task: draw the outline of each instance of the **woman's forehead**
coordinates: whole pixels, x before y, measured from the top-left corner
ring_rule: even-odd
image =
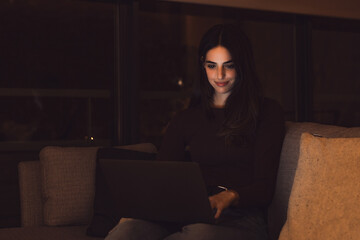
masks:
[[[218,46],[216,47],[211,49],[207,52],[205,61],[209,61],[217,63],[222,63],[231,61],[232,59],[230,52],[224,47],[222,46]]]

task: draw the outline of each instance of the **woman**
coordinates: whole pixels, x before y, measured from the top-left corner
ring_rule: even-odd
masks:
[[[256,75],[249,41],[236,25],[216,25],[207,31],[201,41],[199,48],[200,71],[201,75],[198,89],[194,95],[188,109],[180,113],[171,121],[165,136],[158,156],[159,160],[173,160],[184,161],[189,160],[199,163],[208,189],[211,207],[216,210],[215,218],[218,223],[213,225],[200,223],[183,226],[168,225],[140,220],[131,220],[118,225],[107,239],[164,239],[168,240],[193,239],[239,239],[267,239],[266,218],[266,210],[273,196],[280,152],[284,134],[284,121],[281,107],[275,102],[262,96],[259,80]],[[190,159],[186,159],[185,149],[189,151]]]

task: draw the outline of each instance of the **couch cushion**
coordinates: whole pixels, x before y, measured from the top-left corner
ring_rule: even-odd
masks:
[[[286,133],[283,144],[280,160],[277,180],[275,192],[273,200],[268,210],[268,219],[269,235],[270,239],[278,239],[280,231],[286,220],[287,208],[289,198],[297,165],[299,154],[300,138],[302,133],[307,132],[317,134],[326,137],[360,137],[360,127],[350,128],[314,123],[306,122],[302,123],[290,122],[286,122]]]
[[[105,177],[98,164],[100,159],[132,160],[156,160],[156,153],[150,153],[125,149],[113,148],[100,148],[97,153],[96,176],[95,190],[94,209],[94,215],[92,220],[87,230],[87,234],[91,236],[101,237],[105,237],[108,233],[119,221],[121,216],[117,216],[114,204],[110,196]]]
[[[91,218],[94,193],[95,165],[97,147],[45,147],[40,152],[40,159],[42,178],[42,185],[44,224],[50,226],[68,225],[87,224]]]
[[[30,227],[14,228],[0,229],[0,239],[13,240],[72,240],[99,240],[104,238],[99,238],[89,237],[85,235],[86,226],[81,226],[59,227],[53,227],[44,226],[40,227]]]
[[[315,137],[308,133],[304,133],[301,138],[300,155],[293,186],[290,197],[287,216],[287,220],[281,232],[279,240],[296,239],[360,239],[360,209],[358,205],[360,201],[360,138],[333,138]]]

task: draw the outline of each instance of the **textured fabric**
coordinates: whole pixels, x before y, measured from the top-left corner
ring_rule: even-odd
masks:
[[[26,162],[20,162],[18,166],[19,174],[20,203],[21,207],[21,225],[26,227],[31,226],[38,226],[43,224],[43,207],[41,195],[41,188],[40,165],[40,161],[28,161]]]
[[[96,152],[98,148],[94,147],[45,147],[40,152],[40,159],[42,175],[42,193],[44,201],[44,221],[45,225],[52,226],[66,225],[87,224],[91,218],[94,193]]]
[[[281,232],[279,240],[325,239],[329,240],[348,239],[360,239],[360,208],[358,207],[360,200],[360,138],[333,138],[315,137],[308,133],[304,133],[301,138],[300,153],[298,165],[289,201],[287,220]]]
[[[257,130],[247,142],[243,144],[237,142],[233,145],[226,145],[224,137],[218,135],[220,129],[225,118],[225,109],[213,109],[214,119],[209,119],[204,112],[201,107],[190,108],[179,114],[173,119],[168,128],[159,153],[159,160],[172,160],[185,161],[184,150],[188,145],[192,161],[199,163],[205,182],[209,189],[214,186],[221,185],[238,192],[240,196],[238,206],[242,208],[253,207],[267,207],[273,196],[278,165],[285,128],[282,109],[279,104],[274,101],[269,99],[265,99],[260,109],[257,125]]]
[[[121,216],[118,216],[114,204],[107,186],[107,183],[102,171],[98,164],[100,159],[130,160],[156,160],[156,153],[150,152],[152,153],[131,150],[127,149],[111,148],[100,148],[97,153],[96,170],[95,196],[94,203],[94,215],[90,224],[87,230],[87,234],[90,236],[105,237],[108,233],[119,221]]]
[[[95,191],[95,175],[97,147],[45,147],[40,152],[41,173],[43,205],[44,225],[52,226],[86,224],[90,223],[93,215],[93,206]],[[156,152],[156,147],[150,143],[143,143],[124,146],[119,146],[119,148],[149,152]]]
[[[99,240],[104,238],[87,237],[85,234],[86,226],[78,226],[56,227],[39,226],[37,227],[30,227],[14,228],[0,229],[0,239],[3,240]]]
[[[273,240],[278,239],[280,231],[286,220],[287,208],[289,198],[291,190],[299,156],[300,137],[303,132],[307,132],[320,135],[326,137],[360,137],[360,127],[352,128],[348,128],[336,126],[321,124],[306,122],[302,123],[288,122],[286,124],[286,133],[282,149],[280,161],[275,192],[273,200],[268,210],[268,217],[269,237]]]

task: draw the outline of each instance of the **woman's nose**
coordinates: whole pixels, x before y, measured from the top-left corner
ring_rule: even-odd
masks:
[[[223,79],[225,76],[225,70],[221,65],[218,69],[217,74],[217,78],[219,79]]]

